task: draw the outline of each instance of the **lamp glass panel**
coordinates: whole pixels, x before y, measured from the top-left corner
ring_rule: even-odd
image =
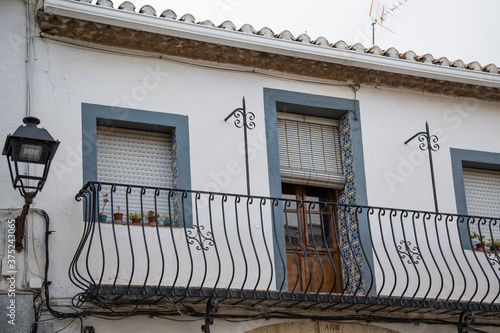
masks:
[[[30,144],[22,144],[20,150],[19,159],[24,161],[31,162],[39,162],[41,158],[43,150],[43,147],[41,146]]]

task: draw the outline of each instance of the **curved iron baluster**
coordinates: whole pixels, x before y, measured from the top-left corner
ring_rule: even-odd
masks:
[[[401,244],[397,246],[396,251],[399,253],[401,262],[404,268],[406,276],[406,284],[404,289],[398,301],[401,303],[405,302],[403,300],[404,296],[409,288],[410,276],[407,269],[405,263],[404,265],[404,260],[408,257],[407,263],[413,266],[419,263],[414,261],[414,254],[411,248],[411,241],[408,240],[406,236],[405,228],[402,220],[408,217],[408,213],[406,210],[402,210],[399,215],[400,225],[401,225],[401,229],[403,236],[403,240],[398,243]],[[418,261],[421,255],[416,255]],[[418,270],[416,270],[418,278],[419,278],[419,274]],[[403,246],[404,245],[405,250],[402,252]],[[418,252],[418,249],[412,249]]]
[[[481,306],[488,295],[491,288],[490,278],[488,276],[480,263],[479,263],[487,283],[487,287],[483,297],[482,298],[479,302],[480,307]],[[479,225],[486,225],[487,222],[485,218],[480,218],[478,224],[478,228],[480,232],[480,236],[481,234],[481,226]],[[493,236],[492,231],[490,226],[489,225],[490,237],[493,243]],[[483,250],[486,260],[488,260],[487,251]]]
[[[113,184],[110,189],[110,193],[111,213],[112,227],[114,243],[115,247],[116,255],[116,272],[115,277],[113,283],[113,293],[117,292],[116,291],[116,283],[118,279],[120,268],[120,263],[119,248],[117,239],[116,234],[114,216],[114,194],[116,191],[116,186],[117,185]]]
[[[87,184],[78,194],[75,198],[77,201],[81,201],[83,197],[84,212],[85,216],[84,226],[81,239],[79,244],[77,247],[76,252],[70,264],[69,273],[70,280],[79,288],[83,290],[87,290],[86,285],[91,283],[78,271],[78,264],[81,255],[87,242],[89,234],[90,234],[91,226],[90,216],[91,208],[90,198],[91,194]]]
[[[188,281],[186,285],[186,296],[189,297],[189,288],[193,278],[194,268],[194,262],[192,253],[189,241],[189,237],[187,231],[186,233],[187,228],[186,223],[186,214],[187,214],[185,206],[185,199],[187,199],[188,193],[186,190],[182,191],[181,201],[181,205],[182,209],[181,210],[182,222],[182,226],[185,231],[184,234],[187,248],[190,260],[190,270],[189,277]]]
[[[175,215],[173,213],[172,215],[172,210],[171,203],[172,205],[172,200],[175,200],[175,196],[176,194],[172,189],[169,190],[168,199],[168,203],[169,217],[171,218],[169,227],[170,231],[170,236],[174,250],[175,258],[176,261],[175,276],[172,283],[172,287],[173,289],[177,285],[177,281],[179,277],[180,269],[180,260],[178,251],[177,246],[174,235],[173,226],[174,223],[171,217]],[[176,214],[180,212],[174,212]]]
[[[141,223],[142,221],[141,226],[146,255],[147,261],[147,266],[146,275],[144,279],[143,288],[143,295],[146,295],[146,286],[150,271],[150,259],[149,250],[146,237],[144,223],[143,218],[144,220],[144,214],[143,197],[146,193],[146,188],[142,186],[140,194],[140,204],[141,218],[142,216]]]
[[[287,280],[286,267],[286,242],[285,245],[285,253],[283,256],[282,250],[282,246],[278,246],[283,241],[278,239],[278,232],[277,227],[276,214],[283,214],[283,210],[280,205],[280,199],[273,199],[273,202],[271,206],[272,216],[271,214],[273,229],[273,233],[275,244],[278,244],[277,248],[279,256],[281,263],[281,267],[283,267],[283,277],[280,285],[279,292],[279,297],[282,301],[283,293],[283,289]],[[274,209],[277,207],[278,212]],[[275,305],[279,303],[278,301]]]
[[[418,235],[416,227],[415,219],[419,220],[420,216],[420,212],[413,212],[412,217],[412,221],[413,233],[415,236],[415,242],[416,242],[415,246],[419,249],[420,257],[421,262],[422,262],[426,272],[429,280],[431,279],[431,274],[424,256],[422,254],[420,250],[421,248]],[[420,290],[421,284],[420,274],[419,276],[419,283],[412,297],[412,304],[414,304],[414,301],[416,296]],[[425,296],[422,302],[422,304],[425,300]],[[429,292],[431,288],[429,288],[427,292]],[[424,222],[422,218],[422,223],[426,223]],[[417,270],[418,272],[418,268],[416,268]]]
[[[216,280],[213,288],[214,296],[217,296],[217,286],[220,280],[222,267],[221,266],[221,261],[219,252],[216,240],[215,239],[215,235],[213,225],[212,207],[212,203],[215,199],[215,197],[212,193],[209,197],[208,202],[209,211],[210,231],[206,234],[212,236],[212,240],[214,247],[217,259],[218,269],[217,279]]]
[[[238,213],[238,205],[241,201],[241,197],[238,195],[236,196],[235,197],[235,219],[238,239],[241,251],[244,261],[245,268],[244,273],[244,277],[240,291],[240,298],[242,298],[244,287],[246,283],[248,276],[248,264],[244,248],[244,245],[242,241],[240,229],[240,223]]]
[[[305,237],[304,232],[302,229],[300,221],[301,221],[300,213],[299,212],[303,209],[304,205],[304,201],[300,200],[297,204],[297,213],[296,211],[297,216],[299,235],[299,239],[302,252],[306,260],[308,266],[309,278],[306,287],[303,292],[306,294],[311,283],[312,277],[312,269],[310,261],[307,254],[307,248],[304,240],[306,236]]]
[[[454,220],[452,216],[448,215],[445,219],[446,230],[449,247],[451,251],[454,261],[460,272],[463,280],[465,282],[466,278],[461,266],[458,261],[453,247],[450,235],[449,224]],[[451,297],[455,290],[455,279],[452,279],[452,287],[448,296],[445,301],[448,305]]]
[[[453,273],[450,268],[443,251],[441,243],[441,236],[438,227],[438,221],[442,221],[442,215],[438,213],[434,215],[434,225],[436,233],[439,252],[444,262],[448,272],[452,280],[452,284],[454,285],[454,278]],[[440,288],[440,289],[434,301],[435,303],[436,308],[439,304],[438,299],[440,298],[441,294],[444,290],[444,278],[442,277]]]
[[[287,199],[285,202],[284,207],[285,224],[287,232],[286,231],[287,236],[290,246],[291,252],[292,250],[292,255],[296,264],[297,270],[296,277],[296,281],[291,291],[292,295],[292,299],[294,299],[294,292],[296,288],[300,278],[300,266],[299,261],[295,252],[294,245],[291,239],[289,226],[288,219],[288,215],[286,212],[286,208],[291,206],[291,200]],[[296,220],[298,221],[298,225],[300,224],[300,220]],[[298,210],[298,203],[296,209]],[[288,288],[289,290],[290,292],[290,288]]]
[[[95,292],[96,288],[96,283],[90,271],[89,264],[90,252],[95,230],[96,216],[95,209],[98,208],[98,191],[93,184],[89,187],[93,195],[91,196],[92,200],[91,207],[91,216],[90,218],[92,222],[92,227],[91,227],[89,243],[88,242],[86,257],[86,267],[87,273],[91,281],[89,288]]]
[[[260,216],[261,226],[262,238],[264,243],[267,256],[269,261],[270,269],[270,275],[269,282],[266,289],[266,298],[269,298],[269,291],[274,275],[274,270],[273,263],[269,249],[268,243],[265,234],[264,226],[263,207],[266,203],[266,199],[265,198],[261,198],[259,206],[260,210]]]
[[[370,275],[370,285],[365,292],[365,296],[364,303],[369,305],[369,299],[370,293],[374,285],[375,278],[374,269],[371,265],[369,260],[365,260],[364,263],[368,268]],[[360,230],[359,223],[359,217],[363,212],[363,207],[357,207],[356,212],[356,222],[357,230]],[[362,244],[364,243],[360,235],[360,245],[364,258],[368,258],[365,251],[365,246]],[[375,250],[373,241],[371,238],[371,230],[370,232],[370,244],[368,244],[368,248]],[[368,217],[369,213],[369,209],[366,210],[367,218],[367,223],[370,231],[371,229],[370,222]],[[366,289],[366,284],[365,287]],[[364,309],[367,307],[363,308]]]
[[[196,235],[192,237],[192,230],[187,230],[188,236],[190,239],[190,245],[194,244],[195,240],[199,245],[196,246],[196,249],[202,252],[203,259],[204,263],[204,270],[203,277],[202,281],[200,285],[200,293],[203,297],[204,294],[203,291],[203,287],[206,280],[208,269],[208,264],[205,252],[209,250],[209,246],[213,246],[213,242],[211,238],[209,240],[210,235],[210,231],[207,231],[207,236],[203,235],[203,230],[205,230],[205,226],[203,225],[200,226],[199,218],[199,214],[198,203],[201,198],[201,193],[197,192],[195,198],[195,207],[196,225],[192,227],[196,230]],[[208,244],[209,245],[205,246],[205,241],[208,240]]]
[[[129,196],[132,192],[132,188],[130,185],[127,187],[126,194],[126,207],[127,217],[126,215],[127,223],[127,229],[130,248],[131,254],[131,274],[129,279],[128,288],[128,294],[132,293],[131,292],[131,286],[133,278],[135,271],[135,257],[134,250],[131,233],[130,229],[129,202]]]
[[[441,285],[440,289],[442,289],[443,280],[443,276],[440,267],[435,258],[433,249],[432,248],[429,241],[429,237],[427,229],[427,225],[426,221],[430,223],[431,219],[432,218],[431,213],[425,213],[423,216],[423,221],[424,231],[426,242],[426,244],[430,254],[435,267],[437,268],[440,277],[440,281]],[[430,292],[432,288],[432,283],[435,279],[430,279],[429,283],[429,287],[425,295],[424,296],[424,304],[426,301],[427,297]]]
[[[159,228],[159,224],[158,217],[159,219],[158,209],[158,205],[157,198],[160,196],[161,192],[159,188],[157,188],[156,190],[155,188],[154,199],[154,209],[156,220],[156,231],[158,242],[159,249],[161,257],[162,264],[161,272],[157,287],[158,289],[158,294],[161,294],[160,289],[161,284],[163,280],[165,272],[165,259]]]
[[[253,291],[254,293],[254,298],[256,298],[256,292],[261,276],[261,266],[259,258],[255,244],[252,230],[250,214],[250,206],[253,202],[253,198],[248,196],[246,204],[247,218],[249,233],[249,235],[253,251],[257,262],[258,274],[257,280]]]
[[[230,289],[234,280],[235,276],[235,263],[234,258],[229,239],[227,229],[227,225],[226,221],[224,203],[228,201],[226,200],[228,199],[226,194],[224,194],[221,199],[222,218],[223,222],[224,233],[226,244],[227,244],[230,257],[232,270],[231,277],[230,281],[226,290],[228,297],[230,297]]]
[[[324,282],[325,272],[321,258],[319,254],[317,246],[314,235],[314,230],[312,224],[311,209],[314,209],[316,206],[314,202],[310,202],[307,209],[307,214],[309,218],[309,228],[310,234],[315,252],[319,262],[321,269],[321,282],[316,293],[316,298],[318,299],[321,288]],[[324,221],[320,220],[320,226],[322,226],[323,222]],[[312,269],[311,271],[311,276],[312,274]],[[308,253],[305,254],[308,256]],[[308,245],[310,244],[309,242]]]

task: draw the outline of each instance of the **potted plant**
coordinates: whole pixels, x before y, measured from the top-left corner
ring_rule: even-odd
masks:
[[[473,245],[474,243],[476,247],[476,249],[480,250],[484,248],[483,247],[485,236],[481,236],[475,232],[472,232],[471,239],[475,240],[477,241],[473,241]]]
[[[493,241],[489,240],[485,245],[490,248],[490,251],[493,251],[500,252],[500,239],[496,239]]]
[[[168,215],[164,215],[164,221],[163,221],[165,226],[167,226],[171,224],[170,216]]]
[[[159,215],[156,215],[154,211],[150,210],[147,214],[148,217],[149,225],[155,226],[157,218],[159,218]]]
[[[99,213],[99,222],[106,222],[107,220],[107,215],[104,215],[104,210],[106,205],[109,201],[108,196],[108,194],[103,194],[103,203],[102,212]]]
[[[122,222],[123,224],[122,218],[123,220],[123,215],[124,214],[120,213],[120,206],[117,206],[117,212],[113,214],[114,220],[116,222]]]
[[[142,224],[142,213],[140,213],[134,212],[129,214],[129,218],[132,220],[132,224]]]

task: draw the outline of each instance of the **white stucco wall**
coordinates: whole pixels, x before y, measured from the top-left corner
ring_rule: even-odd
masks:
[[[224,69],[209,68],[207,64],[183,64],[181,59],[159,59],[153,55],[128,55],[116,50],[101,51],[51,40],[34,38],[31,115],[39,117],[44,127],[61,143],[45,187],[32,206],[47,211],[51,219],[51,268],[49,274],[52,281],[51,294],[56,302],[67,303],[78,291],[68,279],[67,271],[82,232],[82,204],[75,201],[74,196],[82,186],[82,140],[81,103],[88,103],[186,115],[189,119],[192,189],[237,193],[246,193],[242,131],[223,119],[234,109],[241,106],[241,97],[245,96],[247,109],[255,114],[256,129],[250,132],[251,147],[256,153],[250,163],[252,194],[269,196],[267,153],[264,138],[264,117],[263,88],[272,88],[326,96],[354,99],[354,93],[350,88],[338,83],[327,84],[311,83],[253,73],[244,68]],[[500,134],[495,127],[500,120],[499,103],[487,102],[385,88],[375,88],[363,85],[356,95],[360,105],[368,204],[372,205],[433,211],[433,202],[427,155],[419,152],[415,142],[404,146],[405,140],[425,128],[425,121],[429,122],[431,129],[439,138],[440,150],[433,155],[440,210],[447,212],[456,212],[449,148],[456,148],[500,152],[498,145]],[[4,135],[16,129],[26,112],[25,32],[24,5],[22,1],[6,0],[0,6],[0,29],[4,32],[0,55],[3,60],[0,102],[1,108],[0,130]],[[44,221],[35,213],[29,220],[30,251],[27,255],[32,266],[26,277],[42,276]],[[12,189],[6,163],[0,163],[0,207],[2,220],[15,216],[4,209],[22,207],[20,196]],[[126,331],[135,318],[112,323],[90,319],[99,331]],[[164,329],[164,322],[157,319],[140,318],[156,330]],[[235,324],[217,322],[220,331],[235,332]],[[172,332],[184,330],[186,324],[173,323],[170,327]],[[408,325],[401,331],[420,332],[423,328]],[[238,171],[229,178],[220,175],[234,168],[234,162]],[[201,321],[188,324],[196,332]],[[151,274],[158,274],[156,267]],[[262,251],[262,242],[257,247]]]

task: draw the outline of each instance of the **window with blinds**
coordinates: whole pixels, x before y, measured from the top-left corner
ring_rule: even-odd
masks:
[[[97,165],[98,181],[105,182],[157,187],[164,187],[171,188],[173,184],[172,151],[171,134],[167,133],[121,128],[102,126],[97,126]],[[135,190],[129,196],[129,212],[140,212],[139,190]],[[122,207],[121,213],[125,213],[126,200],[124,191],[117,191],[113,197],[115,213],[117,205]],[[154,210],[154,202],[152,193],[143,197],[144,211]],[[165,214],[169,208],[161,206],[162,201],[159,201],[158,212]],[[112,211],[107,207],[107,214]]]
[[[468,214],[471,215],[500,218],[500,171],[471,168],[463,168],[463,172],[467,209]],[[500,232],[498,224],[493,231],[493,239],[500,239]],[[482,234],[488,239],[490,238],[490,232],[488,226],[486,225],[485,230],[481,230]],[[471,230],[477,232],[477,224],[472,226],[471,225]]]
[[[338,121],[331,119],[320,118],[301,115],[278,112],[277,117],[281,181],[287,183],[310,185],[338,189],[342,189],[346,180],[342,170],[338,129]]]

